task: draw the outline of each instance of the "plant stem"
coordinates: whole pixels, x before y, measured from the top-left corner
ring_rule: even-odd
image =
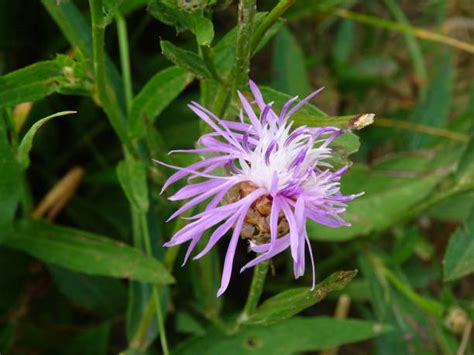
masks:
[[[145,338],[153,318],[152,316],[153,310],[152,303],[154,303],[154,299],[150,299],[141,318],[138,328],[137,332],[133,336],[131,342],[135,348],[141,349]],[[166,267],[170,272],[173,268],[179,251],[179,246],[167,249],[165,254],[164,261]],[[173,229],[172,235],[174,235],[177,231],[183,227],[186,222],[187,221],[183,219],[178,219]],[[188,216],[192,214],[193,209],[189,209],[184,216]],[[161,288],[157,287],[158,294],[161,293]]]
[[[131,74],[130,66],[129,47],[128,40],[127,27],[125,19],[122,14],[118,13],[116,15],[116,22],[117,28],[120,57],[122,76],[127,110],[129,110],[133,99],[133,94]]]
[[[249,41],[252,35],[254,28],[254,22],[256,11],[256,0],[240,0],[238,13],[239,25],[237,35],[233,74],[233,87],[230,94],[235,93],[235,89],[245,84],[248,78],[250,58],[251,56],[251,41]]]
[[[271,10],[269,14],[265,16],[265,17],[259,26],[255,30],[252,36],[251,47],[251,52],[254,53],[265,34],[268,30],[281,16],[284,13],[297,1],[295,0],[280,0],[278,4]]]
[[[436,127],[421,124],[412,122],[386,118],[377,117],[374,121],[374,126],[383,127],[397,128],[425,134],[435,136],[447,138],[449,139],[466,143],[469,141],[469,136],[465,134]]]
[[[102,0],[89,0],[92,24],[93,58],[93,64],[97,89],[100,102],[110,122],[121,142],[128,151],[133,153],[134,149],[128,136],[125,127],[125,117],[120,110],[117,100],[117,96],[112,87],[108,84],[106,76],[105,59],[105,30],[106,24],[102,13],[103,5]]]
[[[255,266],[252,280],[249,292],[246,303],[242,312],[238,319],[238,323],[244,323],[249,317],[256,309],[260,298],[263,291],[263,288],[269,265],[269,260],[260,263]]]
[[[469,53],[474,54],[474,46],[470,44],[448,36],[403,24],[386,20],[380,18],[358,13],[343,9],[339,9],[334,12],[337,16],[365,24],[394,31],[412,35],[418,38],[444,44],[464,51]]]
[[[239,87],[246,82],[248,78],[250,57],[251,57],[251,41],[249,41],[254,29],[254,20],[256,12],[256,0],[240,0],[238,12],[238,25],[234,63],[232,70],[229,75],[220,85],[211,110],[218,116],[224,116],[231,98]]]
[[[168,355],[169,353],[163,316],[162,313],[159,294],[158,289],[158,285],[154,285],[152,291],[152,296],[154,301],[160,336],[160,339],[163,352],[164,355]],[[146,253],[150,256],[153,256],[150,238],[148,227],[148,222],[145,213],[141,213],[140,218],[142,230],[143,239],[145,246]]]

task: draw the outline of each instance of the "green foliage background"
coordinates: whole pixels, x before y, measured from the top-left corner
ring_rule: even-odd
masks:
[[[470,1],[320,0],[76,0],[0,1],[0,354],[131,354],[291,354],[295,353],[352,354],[472,354],[474,243],[474,45],[474,9]],[[194,99],[224,118],[233,119],[238,109],[236,89],[246,92],[248,75],[261,86],[264,96],[277,107],[294,95],[304,96],[322,85],[326,89],[294,117],[295,125],[337,125],[349,130],[334,142],[334,166],[354,162],[341,183],[344,194],[366,192],[364,196],[350,203],[346,216],[352,227],[333,229],[310,223],[308,228],[317,260],[318,287],[310,291],[310,272],[301,280],[293,280],[288,254],[274,259],[262,290],[257,289],[267,270],[258,267],[248,301],[252,272],[234,273],[231,286],[221,299],[215,296],[220,281],[222,248],[216,248],[201,260],[179,267],[183,252],[179,247],[164,250],[162,246],[186,221],[164,222],[178,206],[159,193],[170,171],[151,162],[153,158],[177,165],[190,164],[195,157],[166,154],[171,149],[193,147],[198,136],[207,130],[185,105]],[[353,124],[356,115],[373,112],[377,115],[373,124],[359,131]],[[236,258],[237,268],[250,258],[242,243]]]

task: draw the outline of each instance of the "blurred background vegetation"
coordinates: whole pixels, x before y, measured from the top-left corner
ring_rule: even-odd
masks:
[[[287,354],[302,352],[336,354],[471,354],[474,313],[474,140],[474,3],[470,0],[372,0],[362,1],[338,0],[258,1],[253,34],[238,42],[244,23],[239,23],[237,0],[110,0],[98,1],[72,0],[1,1],[0,9],[0,244],[0,354],[161,354],[165,327],[168,346],[177,354]],[[352,168],[342,181],[343,193],[365,191],[365,196],[351,203],[346,216],[352,228],[332,229],[309,224],[317,266],[318,292],[305,293],[311,282],[309,274],[295,282],[287,254],[274,259],[262,294],[264,302],[251,322],[228,328],[244,305],[253,272],[235,273],[231,285],[223,298],[215,298],[225,245],[199,261],[180,267],[183,250],[160,247],[184,222],[163,222],[177,207],[158,194],[169,170],[152,164],[151,157],[181,165],[190,162],[191,157],[166,157],[167,150],[193,147],[203,128],[185,104],[194,99],[231,119],[235,103],[231,94],[238,87],[245,90],[245,76],[233,75],[234,53],[245,53],[245,41],[251,44],[250,78],[268,88],[263,91],[277,102],[288,95],[302,97],[323,85],[326,89],[311,102],[330,117],[375,112],[376,122],[350,136],[337,148],[342,163],[351,152]],[[237,254],[235,271],[250,258],[243,244]],[[283,292],[280,307],[267,298]],[[105,26],[105,56],[101,56],[101,39]],[[322,114],[311,106],[306,112],[316,117]],[[267,311],[281,307],[284,316]]]

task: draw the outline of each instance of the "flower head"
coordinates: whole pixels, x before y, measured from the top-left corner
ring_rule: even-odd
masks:
[[[198,259],[204,255],[231,230],[231,235],[225,258],[219,296],[226,290],[230,280],[235,252],[239,239],[248,239],[251,250],[259,254],[244,266],[242,271],[274,256],[289,248],[291,252],[295,279],[302,276],[305,270],[305,253],[308,248],[313,272],[313,288],[315,283],[314,261],[306,227],[307,218],[330,227],[350,226],[339,216],[346,210],[346,202],[360,195],[343,196],[340,192],[340,178],[348,167],[333,171],[327,160],[331,155],[330,142],[345,132],[335,127],[312,128],[304,126],[293,129],[290,117],[321,90],[318,90],[296,104],[297,97],[287,101],[278,114],[273,110],[272,103],[266,104],[257,86],[250,80],[249,85],[254,98],[252,104],[239,92],[242,108],[239,122],[223,120],[196,102],[190,103],[189,108],[211,127],[212,132],[201,136],[196,149],[173,151],[189,153],[206,154],[205,158],[187,167],[178,167],[159,162],[178,171],[169,178],[162,189],[187,176],[189,183],[172,196],[170,200],[189,200],[169,218],[172,219],[201,202],[208,201],[204,211],[189,218],[191,222],[175,234],[165,246],[169,247],[189,242],[183,265],[206,230],[213,230],[206,246],[193,259]],[[224,177],[216,172],[224,168],[227,173]],[[197,178],[205,178],[199,182],[192,182]]]

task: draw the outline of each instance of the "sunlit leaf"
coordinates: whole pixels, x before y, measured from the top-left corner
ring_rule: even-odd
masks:
[[[447,248],[444,258],[444,280],[447,281],[458,279],[471,273],[474,272],[474,210],[473,208],[464,226],[459,227],[453,234],[450,239]]]
[[[390,331],[390,328],[381,324],[367,321],[353,320],[339,320],[325,317],[305,318],[296,317],[279,323],[264,327],[252,326],[234,334],[224,334],[216,329],[212,329],[203,337],[196,337],[180,346],[172,353],[179,355],[196,354],[207,354],[212,355],[223,354],[232,355],[236,354],[275,355],[286,355],[303,352],[312,352],[372,338]]]
[[[7,232],[4,244],[10,248],[25,252],[45,262],[88,274],[122,278],[127,278],[144,282],[165,284],[173,282],[173,278],[162,264],[156,259],[146,256],[142,252],[123,243],[98,235],[72,228],[53,225],[42,222],[25,221],[14,224]]]
[[[357,270],[351,271],[341,271],[333,274],[320,283],[312,290],[308,287],[292,289],[283,292],[267,300],[259,307],[255,313],[250,316],[248,320],[243,320],[247,324],[257,324],[266,325],[278,322],[289,318],[307,308],[319,302],[326,297],[328,293],[341,290],[356,276]]]
[[[130,112],[132,130],[134,135],[139,135],[146,125],[142,125],[144,120],[153,122],[156,118],[193,80],[193,75],[179,67],[174,66],[163,70],[154,75],[146,84],[133,100]]]

